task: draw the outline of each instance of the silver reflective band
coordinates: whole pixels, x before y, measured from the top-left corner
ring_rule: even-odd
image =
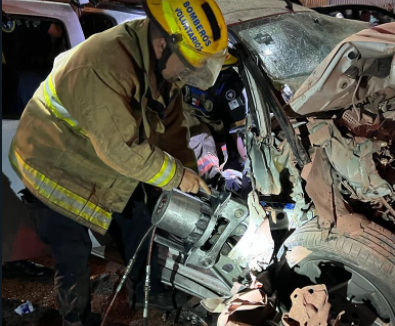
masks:
[[[176,165],[175,161],[169,154],[165,153],[164,161],[160,170],[154,177],[147,181],[147,183],[158,187],[162,187],[168,184],[174,176],[176,171]]]
[[[25,162],[15,150],[10,151],[10,160],[12,164],[21,177],[25,180],[42,196],[54,204],[74,214],[83,218],[89,222],[98,226],[103,229],[107,230],[111,221],[111,213],[105,210],[93,203],[63,187],[48,178],[43,174],[36,170]]]

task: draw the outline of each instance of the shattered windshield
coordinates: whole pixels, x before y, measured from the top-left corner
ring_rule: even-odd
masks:
[[[255,21],[234,26],[232,29],[247,45],[253,52],[258,54],[263,61],[266,71],[273,80],[282,84],[288,84],[295,91],[337,44],[345,38],[363,29],[367,28],[367,24],[361,22],[335,18],[324,16],[316,13],[304,12],[296,14],[286,14],[274,17],[268,17]]]

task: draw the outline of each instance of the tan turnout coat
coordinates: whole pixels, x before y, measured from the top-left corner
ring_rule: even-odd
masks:
[[[140,181],[168,190],[179,187],[183,173],[183,165],[192,166],[196,163],[193,153],[188,147],[187,130],[182,110],[182,100],[179,88],[165,81],[159,90],[154,73],[155,62],[149,46],[148,29],[149,20],[139,20],[119,25],[105,32],[93,36],[81,44],[57,57],[52,71],[36,92],[24,111],[10,151],[11,163],[28,189],[49,207],[104,235],[109,226],[112,212],[121,212]]]

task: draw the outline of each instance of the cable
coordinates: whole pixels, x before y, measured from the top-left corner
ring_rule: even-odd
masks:
[[[362,78],[361,76],[358,81],[355,89],[352,96],[352,100],[353,110],[357,116],[358,121],[359,123],[362,117],[362,108],[359,114],[355,104],[355,99],[361,82]]]
[[[147,232],[145,234],[139,244],[133,256],[126,267],[124,274],[120,282],[117,287],[113,298],[110,303],[110,304],[107,309],[104,317],[102,322],[100,326],[104,326],[109,313],[113,305],[118,294],[121,290],[128,276],[131,271],[137,256],[140,250],[142,245],[147,237],[150,233],[156,227],[152,226],[151,226]]]
[[[156,230],[156,226],[154,226],[152,232],[151,237],[148,254],[147,261],[146,271],[146,275],[144,287],[144,301],[143,320],[143,324],[144,326],[148,326],[148,314],[149,298],[149,294],[151,289],[150,284],[151,264],[152,253],[154,238]]]

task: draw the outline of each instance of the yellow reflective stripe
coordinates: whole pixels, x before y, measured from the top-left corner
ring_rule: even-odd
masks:
[[[43,87],[44,96],[47,106],[55,116],[59,119],[64,121],[77,131],[85,136],[87,136],[86,132],[78,126],[78,122],[72,118],[68,112],[63,106],[57,95],[55,87],[53,83],[52,77],[50,74],[44,82]]]
[[[158,187],[162,187],[167,185],[171,180],[174,176],[176,171],[176,164],[174,160],[172,160],[171,169],[169,174],[159,185],[158,183]]]
[[[55,100],[60,104],[61,104],[61,103],[57,95],[56,90],[53,83],[52,78],[52,77],[50,74],[47,79],[48,84],[52,94]]]
[[[103,228],[107,229],[109,224],[105,222],[107,221],[101,221],[101,216],[108,216],[109,220],[111,218],[111,214],[93,203],[88,201],[87,203],[80,214],[83,217],[87,219],[88,217],[89,219],[93,218],[100,221],[101,225],[99,225]]]
[[[19,155],[14,151],[12,151],[12,157],[10,152],[10,157],[13,158],[11,162],[16,169],[19,173],[34,189],[38,190],[40,187],[45,178],[45,176],[40,174],[25,163]],[[23,165],[27,165],[25,169],[21,169],[25,166]]]
[[[44,95],[46,102],[47,105],[51,110],[56,117],[60,119],[65,121],[73,127],[77,126],[76,125],[73,121],[64,116],[64,112],[62,113],[58,111],[66,111],[65,110],[59,102],[57,102],[56,97],[51,90],[51,84],[53,85],[51,80],[51,76],[47,76],[49,77],[45,80],[44,87]],[[55,107],[57,106],[58,108]]]
[[[165,153],[164,161],[160,170],[154,177],[147,181],[148,184],[151,184],[156,185],[156,181],[160,178],[166,169],[166,168],[168,164],[168,160],[169,160],[167,155]]]
[[[160,170],[154,177],[146,182],[155,186],[162,187],[169,183],[170,181],[174,176],[176,169],[176,165],[175,160],[166,153],[163,154],[165,154],[164,161]]]
[[[43,174],[36,170],[25,162],[16,151],[10,151],[10,160],[17,171],[38,193],[51,202],[64,209],[78,216],[80,216],[92,223],[99,226],[104,229],[108,229],[111,219],[111,213],[105,210],[80,196],[61,186],[48,178]]]

